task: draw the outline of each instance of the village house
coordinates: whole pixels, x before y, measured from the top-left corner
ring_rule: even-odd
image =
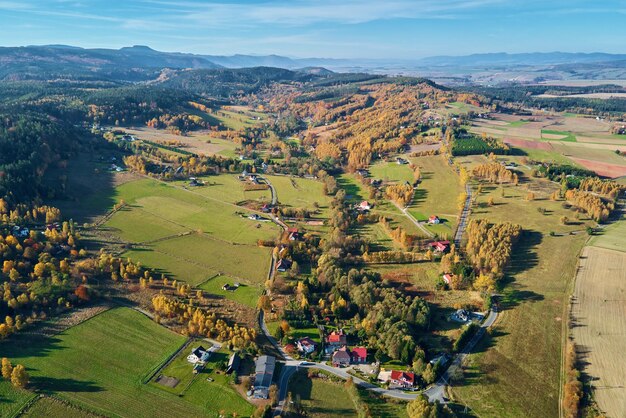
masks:
[[[210,352],[203,347],[199,346],[194,349],[193,348],[191,352],[187,357],[187,361],[190,363],[194,364],[207,361],[210,355]]]
[[[432,242],[428,245],[433,248],[435,251],[443,253],[447,251],[448,250],[450,245],[450,241],[446,240],[444,241],[438,241]]]
[[[326,340],[327,344],[326,348],[327,352],[333,352],[343,346],[347,345],[347,338],[345,334],[341,331],[332,331],[328,336]]]
[[[408,161],[405,159],[400,157],[396,157],[396,163],[400,165],[408,164]]]
[[[451,283],[452,275],[448,273],[442,275],[442,278],[445,283],[449,285]]]
[[[392,370],[390,377],[390,384],[396,386],[406,388],[410,388],[415,386],[416,381],[415,374],[411,372],[407,372]]]
[[[248,216],[248,219],[253,220],[258,220],[262,219],[260,215],[256,214],[253,213]]]
[[[285,272],[291,268],[293,263],[289,260],[285,258],[281,258],[276,265],[276,270],[280,272]]]
[[[430,224],[440,224],[441,222],[440,218],[438,216],[434,215],[433,215],[429,217],[428,222]]]
[[[370,210],[371,208],[371,206],[369,202],[365,200],[358,205],[356,209],[361,212],[365,212]]]
[[[258,358],[255,363],[255,377],[252,392],[252,397],[258,399],[269,399],[269,389],[272,383],[272,380],[275,368],[276,361],[275,357],[264,355]]]
[[[307,336],[298,340],[297,343],[296,342],[299,351],[305,354],[310,354],[314,352],[316,348],[316,344],[311,338]]]
[[[354,364],[362,364],[367,362],[367,349],[364,347],[356,347],[351,350],[351,362]]]
[[[368,175],[368,171],[365,169],[357,169],[356,172],[356,174],[362,177],[367,177]]]
[[[298,240],[300,239],[301,235],[298,229],[299,228],[288,228],[287,233],[288,231],[288,236],[289,240],[293,241]]]
[[[351,354],[347,347],[344,346],[335,351],[332,356],[332,365],[335,367],[344,367],[350,365],[351,361]]]

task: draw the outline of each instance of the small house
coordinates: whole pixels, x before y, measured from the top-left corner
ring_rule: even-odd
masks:
[[[363,212],[369,211],[371,208],[371,206],[369,202],[365,200],[364,200],[357,206],[357,210]]]
[[[198,363],[200,362],[203,356],[207,351],[204,347],[200,346],[192,350],[190,354],[186,357],[188,362],[193,364]]]
[[[415,375],[414,373],[410,372],[399,371],[393,370],[390,376],[390,383],[396,386],[407,388],[414,387],[416,382]]]
[[[310,354],[314,352],[317,344],[309,337],[308,336],[298,340],[297,343],[296,342],[299,351],[305,354]]]
[[[357,169],[356,172],[356,174],[362,177],[367,177],[368,175],[368,171],[365,169]]]
[[[248,215],[248,219],[253,220],[260,220],[261,218],[261,216],[255,213]]]
[[[261,211],[264,213],[268,213],[271,212],[272,206],[269,204],[265,204],[261,207]]]
[[[430,224],[440,224],[441,222],[440,218],[438,216],[434,215],[433,215],[429,217],[428,222]]]
[[[326,340],[327,342],[327,350],[331,351],[331,352],[336,350],[341,347],[347,345],[347,338],[345,334],[341,331],[332,331],[328,336]]]
[[[281,258],[278,262],[276,266],[276,270],[280,272],[285,272],[291,268],[293,263],[289,260],[285,258]]]
[[[408,164],[408,160],[405,159],[400,157],[396,157],[396,163],[399,165],[403,165]]]
[[[288,236],[289,240],[294,241],[295,241],[300,239],[301,235],[298,229],[296,228],[288,228],[287,233],[288,231]]]
[[[361,364],[366,363],[367,359],[367,349],[364,347],[356,347],[351,350],[351,362],[354,364]]]
[[[344,346],[335,351],[332,356],[332,365],[335,367],[344,367],[350,365],[351,361],[351,356],[350,352],[347,347]]]
[[[428,245],[433,248],[435,251],[443,253],[447,251],[448,250],[450,245],[450,241],[446,240],[447,241],[438,241],[432,242]]]
[[[445,283],[449,285],[451,283],[452,275],[448,273],[444,274],[443,274],[442,278]]]

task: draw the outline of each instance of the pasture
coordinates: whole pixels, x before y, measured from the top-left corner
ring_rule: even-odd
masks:
[[[101,415],[97,415],[83,409],[78,408],[69,404],[50,397],[42,397],[28,407],[25,411],[20,414],[20,417],[25,418],[56,417],[54,418],[97,418]]]
[[[472,211],[472,217],[498,222],[508,221],[522,225],[524,233],[513,252],[511,263],[505,272],[499,318],[489,336],[483,339],[470,358],[465,383],[452,389],[455,396],[468,405],[480,416],[516,417],[521,416],[558,416],[561,367],[561,349],[566,329],[567,303],[578,255],[587,238],[584,219],[579,224],[561,225],[559,220],[562,215],[574,219],[574,213],[562,207],[561,202],[548,201],[543,193],[537,192],[537,200],[525,201],[526,190],[521,186],[504,188],[504,199],[499,192],[500,188],[485,189],[478,199],[478,208]],[[483,204],[491,194],[497,204],[490,207]],[[544,186],[531,184],[539,189]],[[550,236],[550,231],[554,231],[556,235]]]
[[[194,405],[171,394],[142,383],[170,355],[181,346],[185,338],[158,325],[140,313],[127,308],[115,308],[94,317],[53,337],[38,335],[19,335],[14,342],[2,342],[0,350],[15,363],[25,364],[30,375],[32,388],[44,394],[52,394],[80,407],[102,415],[121,417],[161,417],[182,416],[197,417],[206,416],[207,410],[202,406]]]
[[[271,175],[263,175],[275,188],[277,195],[279,204],[294,208],[302,208],[313,209],[315,204],[319,205],[322,215],[326,215],[331,199],[332,198],[324,194],[323,189],[323,184],[319,181],[310,179],[295,177]]]
[[[211,278],[197,287],[213,295],[234,301],[252,308],[255,309],[257,305],[258,299],[262,291],[262,282],[243,281],[239,279],[234,279],[224,275],[220,275]],[[240,285],[236,288],[230,288],[227,290],[222,289],[225,285],[233,286],[236,281]],[[266,269],[270,269],[268,265]]]
[[[346,390],[341,383],[336,383],[327,379],[319,378],[310,379],[305,372],[300,372],[293,375],[289,381],[289,392],[291,392],[294,400],[298,399],[307,412],[307,416],[314,418],[349,417],[357,417],[355,407]]]
[[[19,412],[26,404],[36,396],[34,393],[26,390],[18,389],[12,386],[10,382],[0,377],[0,417],[8,417],[13,416]],[[21,362],[11,359],[15,365]],[[1,356],[6,356],[3,351]]]

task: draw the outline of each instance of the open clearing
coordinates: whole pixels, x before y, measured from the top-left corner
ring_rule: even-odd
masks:
[[[123,129],[129,134],[136,136],[137,139],[160,143],[172,141],[180,142],[183,145],[179,148],[192,153],[210,155],[218,154],[227,157],[232,157],[235,155],[236,143],[225,139],[219,138],[219,132],[203,131],[191,132],[185,136],[173,134],[165,130],[160,130],[148,127],[139,127],[141,128]]]
[[[593,395],[601,410],[611,417],[626,416],[626,388],[623,383],[626,375],[626,317],[624,313],[624,301],[626,301],[626,252],[594,247],[584,247],[580,261],[572,306],[573,329],[572,334],[576,343],[584,364],[584,371],[592,378]]]
[[[180,416],[197,417],[206,416],[207,410],[201,406],[194,405],[181,399],[174,395],[142,383],[165,359],[181,346],[185,338],[158,325],[140,313],[127,308],[115,308],[94,317],[54,337],[20,335],[13,341],[0,344],[0,351],[15,363],[25,364],[31,377],[31,385],[43,394],[53,394],[101,415],[124,417],[163,417]]]

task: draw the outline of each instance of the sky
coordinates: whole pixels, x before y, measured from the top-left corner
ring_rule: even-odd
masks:
[[[0,46],[13,46],[61,44],[92,48],[116,48],[135,45],[146,45],[161,51],[224,55],[241,54],[274,54],[296,57],[403,59],[412,59],[436,55],[461,55],[492,52],[597,52],[626,53],[626,0],[581,1],[575,0],[249,0],[0,0]]]

